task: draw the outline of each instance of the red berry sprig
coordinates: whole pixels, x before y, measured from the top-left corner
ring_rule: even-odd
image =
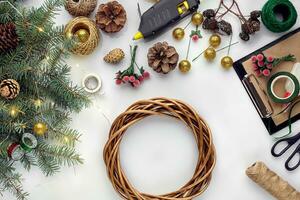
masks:
[[[125,84],[129,84],[133,87],[137,88],[138,87],[146,80],[150,78],[150,73],[146,71],[145,71],[143,67],[139,68],[135,61],[137,46],[134,46],[133,49],[130,45],[131,55],[131,63],[129,67],[126,70],[117,72],[116,75],[116,84],[119,85]],[[137,67],[138,71],[138,73],[135,72],[135,66]]]
[[[262,76],[268,77],[271,73],[272,69],[277,66],[283,62],[293,62],[296,60],[295,56],[290,54],[286,56],[279,58],[275,58],[271,56],[266,56],[262,53],[260,53],[260,54],[252,56],[251,58],[253,70],[255,71],[256,76]]]

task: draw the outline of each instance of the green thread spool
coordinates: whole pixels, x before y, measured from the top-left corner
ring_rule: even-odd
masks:
[[[297,16],[298,16],[297,12],[293,4],[288,0],[269,0],[264,6],[262,10],[262,20],[265,26],[271,31],[277,33],[284,32],[288,30],[294,26],[297,20]]]

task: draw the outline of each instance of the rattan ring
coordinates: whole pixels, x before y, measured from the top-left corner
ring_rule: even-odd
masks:
[[[163,98],[156,98],[148,100],[142,100],[137,102],[132,105],[123,113],[118,116],[113,123],[109,134],[109,138],[105,146],[103,154],[109,178],[111,181],[113,186],[122,198],[129,200],[190,200],[202,194],[207,188],[211,180],[212,174],[216,161],[215,149],[213,144],[211,131],[206,123],[197,113],[192,107],[178,100]],[[192,179],[177,191],[162,195],[152,195],[139,192],[128,180],[121,166],[119,148],[122,139],[127,129],[134,124],[147,117],[152,115],[164,116],[168,116],[179,120],[185,123],[193,132],[199,151],[197,165]]]
[[[86,29],[89,33],[89,37],[87,41],[85,42],[78,42],[71,50],[74,54],[81,55],[86,55],[91,54],[98,45],[99,43],[100,38],[100,34],[98,29],[96,26],[95,22],[90,19],[86,17],[77,17],[73,19],[72,19],[67,25],[65,29],[65,33],[67,37],[73,37],[76,32],[80,29]]]
[[[97,0],[67,0],[65,6],[66,10],[72,15],[76,17],[79,16],[86,16],[86,17],[90,15],[95,9],[97,5]]]

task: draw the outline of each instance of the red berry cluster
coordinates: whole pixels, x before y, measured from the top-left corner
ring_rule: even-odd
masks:
[[[131,85],[131,86],[136,88],[140,86],[143,81],[149,79],[150,77],[150,73],[146,71],[142,68],[140,68],[139,71],[140,71],[140,75],[139,75],[136,73],[130,74],[126,73],[122,73],[121,71],[118,72],[116,78],[116,84],[118,85],[125,84],[127,83]]]
[[[253,69],[258,77],[264,75],[262,76],[268,77],[270,74],[273,68],[279,65],[283,62],[294,62],[296,61],[296,57],[294,55],[290,54],[287,55],[280,58],[275,58],[271,56],[266,56],[262,53],[259,54],[251,57],[251,58]]]
[[[268,76],[269,76],[272,70],[274,61],[274,57],[271,56],[267,57],[263,54],[262,53],[255,56],[252,56],[251,59],[253,67],[253,69],[255,72],[257,76],[259,76],[263,75],[267,77]]]
[[[130,46],[131,58],[131,63],[129,67],[126,70],[117,72],[115,80],[116,80],[116,84],[119,85],[128,83],[129,84],[133,87],[136,88],[140,86],[143,81],[150,78],[150,73],[144,70],[144,68],[137,65],[135,60],[136,56],[136,52],[138,47],[135,45],[134,47]],[[139,73],[134,72],[136,71],[135,67],[137,68],[138,72]]]

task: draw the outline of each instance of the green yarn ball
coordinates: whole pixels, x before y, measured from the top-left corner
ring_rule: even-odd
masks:
[[[297,12],[293,4],[288,0],[269,0],[264,6],[262,10],[262,20],[265,26],[271,31],[277,33],[284,32],[288,30],[294,26],[297,20]],[[277,17],[281,15],[282,16],[282,20]]]

